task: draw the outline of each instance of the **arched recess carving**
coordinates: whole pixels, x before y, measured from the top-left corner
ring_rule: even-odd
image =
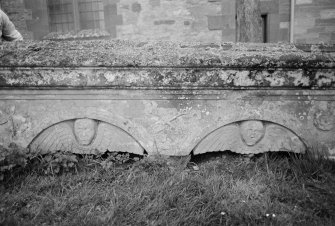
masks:
[[[93,154],[100,151],[102,153],[107,151],[114,152],[127,152],[142,155],[144,154],[144,148],[129,134],[120,128],[108,123],[107,122],[89,118],[77,118],[70,120],[62,121],[47,128],[37,135],[30,144],[29,147],[30,151],[36,153],[46,153],[55,152],[59,150],[75,153],[84,154]]]
[[[306,146],[300,138],[293,132],[289,129],[281,125],[267,121],[257,120],[246,120],[244,121],[239,121],[225,125],[212,132],[200,141],[193,151],[194,154],[199,154],[208,152],[223,151],[227,150],[238,153],[247,154],[253,154],[262,153],[270,151],[285,151],[299,153],[304,153],[306,150]]]
[[[54,125],[64,121],[70,121],[75,119],[86,118],[92,119],[98,121],[104,122],[114,126],[124,131],[136,140],[149,154],[152,153],[155,147],[152,137],[142,125],[126,118],[119,114],[116,114],[110,111],[105,110],[94,107],[86,107],[74,106],[74,108],[67,108],[56,112],[52,114],[42,114],[38,121],[35,121],[33,124],[31,135],[27,141],[27,144],[30,144],[41,132]]]

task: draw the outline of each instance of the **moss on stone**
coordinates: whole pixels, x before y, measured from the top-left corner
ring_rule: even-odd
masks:
[[[288,67],[292,68],[311,67],[322,67],[335,68],[334,52],[328,52],[329,48],[322,52],[323,48],[318,52],[307,52],[297,48],[293,45],[283,44],[244,44],[240,43],[234,44],[230,43],[214,44],[187,43],[157,42],[140,43],[136,42],[115,40],[117,41],[95,40],[97,41],[64,41],[60,42],[52,41],[6,43],[1,46],[2,53],[0,59],[1,66],[39,66],[62,67],[85,66],[130,67],[148,67],[146,66],[161,67],[239,67],[252,68],[259,67],[263,68],[274,67]]]

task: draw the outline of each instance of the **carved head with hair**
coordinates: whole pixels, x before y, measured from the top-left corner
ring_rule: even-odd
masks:
[[[255,120],[251,120],[249,121],[245,121],[241,123],[240,128],[240,132],[242,139],[248,146],[252,146],[258,143],[264,136],[265,132],[265,128],[262,122],[260,121]]]
[[[74,133],[79,144],[83,145],[87,145],[91,144],[95,136],[96,132],[96,123],[94,120],[85,118],[86,119],[77,119],[74,123]]]

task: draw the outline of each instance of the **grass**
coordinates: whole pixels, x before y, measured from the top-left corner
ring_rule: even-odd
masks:
[[[259,155],[249,158],[227,152],[195,156],[191,159],[199,169],[193,163],[184,168],[186,162],[180,161],[167,161],[159,156],[153,159],[146,158],[133,164],[120,167],[113,167],[108,170],[103,169],[97,165],[89,168],[80,165],[77,171],[56,176],[42,176],[35,170],[28,170],[6,179],[0,187],[0,225],[335,225],[335,162],[323,158],[315,159],[308,156],[298,156],[285,153],[272,153]]]

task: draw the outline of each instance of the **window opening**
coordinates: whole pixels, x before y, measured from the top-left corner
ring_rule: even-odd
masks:
[[[52,32],[68,32],[72,30],[74,30],[74,24],[73,5],[73,1],[71,0],[49,0],[47,3],[48,10],[49,14],[50,28]]]
[[[81,29],[103,29],[105,28],[104,23],[104,17],[103,2],[100,0],[79,0],[79,11],[80,19]]]
[[[103,4],[102,0],[48,0],[47,3],[49,17],[49,21],[50,27],[51,32],[59,32],[66,33],[74,30],[91,29],[105,29],[104,15],[104,11]]]

